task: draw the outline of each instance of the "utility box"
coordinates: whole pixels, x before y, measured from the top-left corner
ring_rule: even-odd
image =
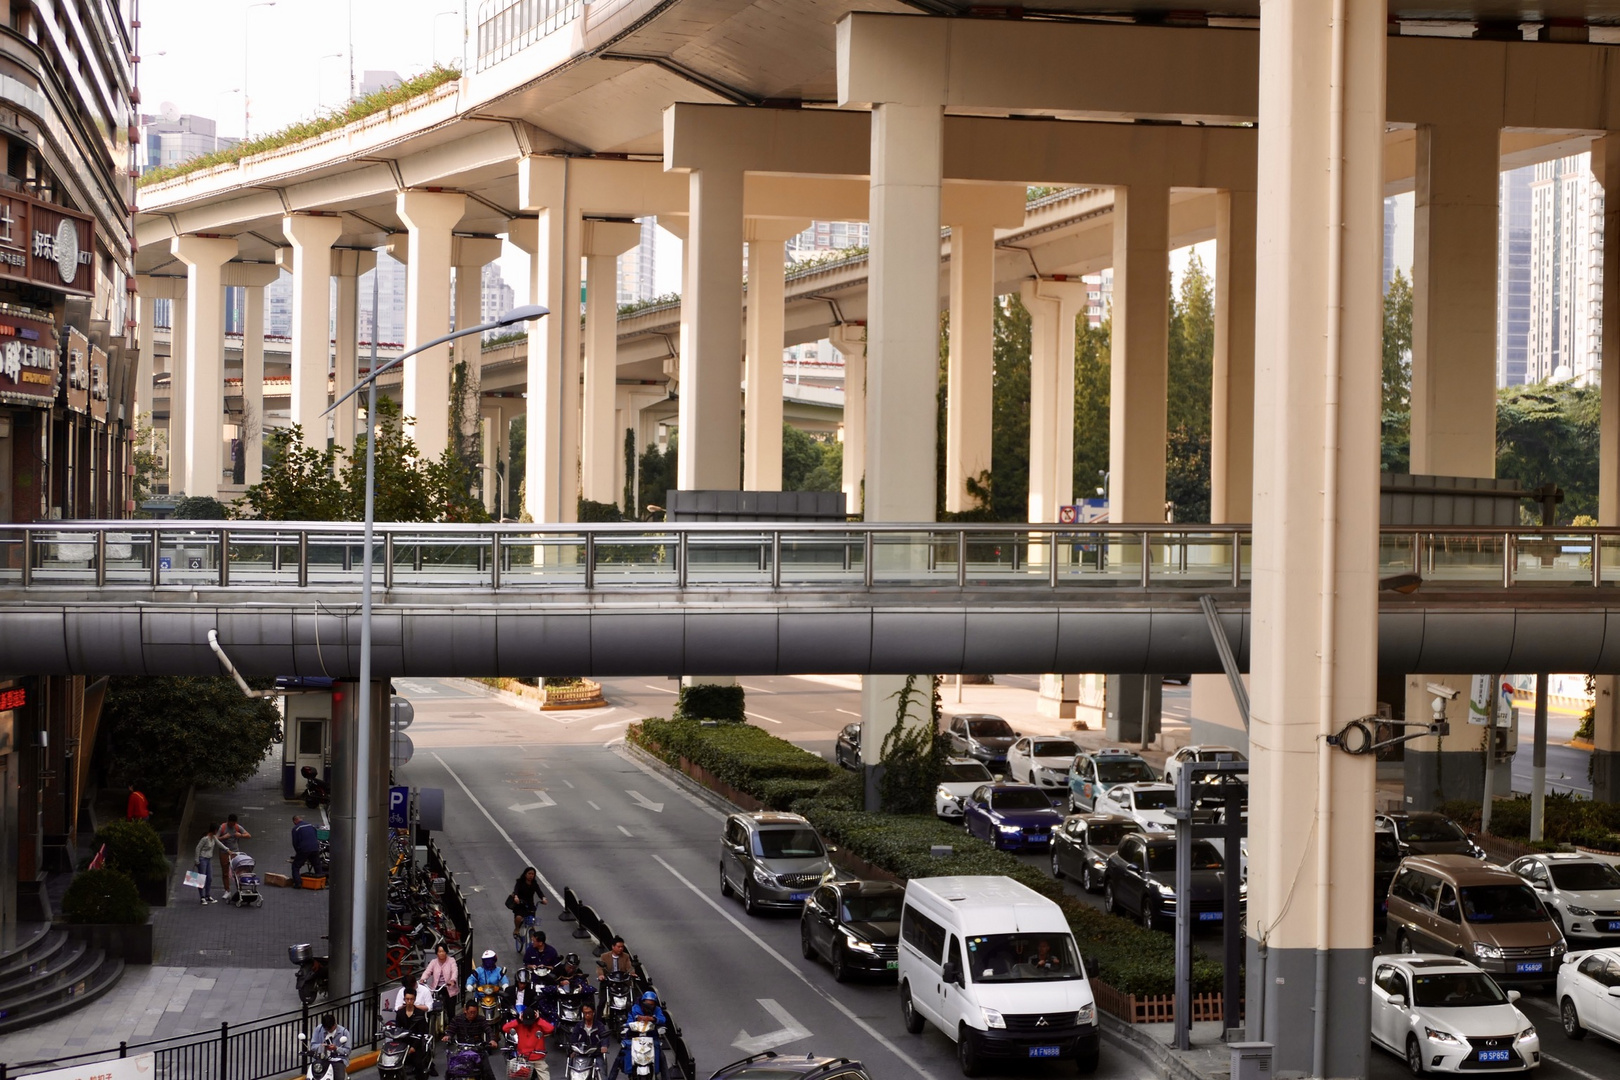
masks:
[[[1228,1044],[1231,1052],[1230,1080],[1272,1080],[1272,1066],[1273,1044],[1266,1042],[1237,1042]]]
[[[1163,700],[1162,677],[1158,675],[1107,675],[1106,682],[1104,716],[1106,737],[1111,741],[1139,745],[1158,737]],[[1147,731],[1143,733],[1145,696]]]

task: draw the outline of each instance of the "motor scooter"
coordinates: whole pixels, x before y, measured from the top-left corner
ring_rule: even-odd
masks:
[[[345,1056],[330,1044],[315,1046],[308,1044],[308,1036],[304,1033],[299,1033],[298,1038],[306,1043],[301,1055],[305,1058],[304,1080],[343,1080],[347,1074],[347,1062]]]
[[[659,1066],[662,1055],[660,1040],[663,1030],[651,1016],[636,1016],[625,1026],[622,1071],[629,1077],[653,1077],[661,1074]]]
[[[376,1068],[380,1080],[403,1080],[409,1074],[414,1076],[414,1071],[409,1068],[412,1051],[419,1053],[428,1052],[424,1036],[403,1031],[396,1023],[390,1021],[382,1027],[380,1048]]]
[[[603,1000],[602,1021],[611,1030],[615,1030],[622,1026],[628,1015],[634,996],[633,978],[629,972],[608,972],[602,980]]]
[[[309,942],[289,946],[289,959],[297,968],[295,985],[300,1002],[306,1006],[315,1002],[317,998],[328,993],[328,979],[329,957],[315,955]]]
[[[329,784],[322,778],[316,768],[311,765],[304,765],[300,771],[306,782],[305,788],[302,796],[306,807],[313,809],[330,804],[331,796]]]
[[[566,1056],[563,1080],[600,1080],[602,1074],[603,1058],[598,1045],[588,1039],[570,1039],[566,1044]]]

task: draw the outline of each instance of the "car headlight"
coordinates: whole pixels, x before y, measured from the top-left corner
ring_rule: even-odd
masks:
[[[871,954],[875,954],[875,949],[870,943],[855,937],[846,930],[845,933],[845,946],[855,951]]]
[[[1016,834],[1021,832],[1021,827],[1017,825],[1001,824],[999,828],[1001,832],[1009,834]]]
[[[775,876],[767,872],[757,865],[753,867],[752,876],[757,883],[763,886],[771,887],[777,884]]]
[[[983,1008],[982,1010],[986,1027],[994,1029],[1004,1029],[1006,1025],[1002,1015],[996,1010],[988,1008]]]
[[[1502,959],[1502,951],[1499,947],[1483,942],[1475,941],[1472,946],[1474,952],[1480,959],[1497,960]]]
[[[1095,1008],[1094,1004],[1087,1004],[1079,1009],[1076,1015],[1076,1025],[1083,1026],[1095,1023]]]
[[[1517,1041],[1524,1041],[1538,1036],[1536,1030],[1532,1025],[1517,1033]]]
[[[1443,1044],[1460,1045],[1460,1040],[1449,1033],[1425,1026],[1424,1031],[1427,1038],[1434,1042]]]
[[[936,798],[942,800],[949,802],[955,798],[945,787],[941,785],[936,790]]]
[[[1163,898],[1168,899],[1174,899],[1176,894],[1174,888],[1156,881],[1150,881],[1150,887]]]
[[[1566,951],[1566,943],[1561,940],[1552,946],[1551,952],[1552,956],[1557,957],[1562,956]]]
[[[1596,913],[1592,910],[1584,907],[1573,905],[1568,905],[1567,908],[1568,913],[1575,916],[1590,917]]]

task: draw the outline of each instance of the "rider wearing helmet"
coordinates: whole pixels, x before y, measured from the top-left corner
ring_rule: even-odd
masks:
[[[587,974],[580,968],[580,958],[578,954],[571,952],[564,957],[560,966],[554,970],[559,980],[566,979],[574,986],[579,988],[588,996],[594,995],[594,991],[589,982]]]
[[[507,1022],[502,1028],[503,1032],[516,1032],[516,1050],[519,1058],[532,1062],[542,1062],[546,1054],[545,1036],[554,1032],[554,1025],[542,1017],[533,1008],[526,1008],[519,1018]]]
[[[631,1049],[630,1024],[639,1018],[648,1017],[654,1021],[657,1036],[655,1040],[657,1073],[661,1080],[667,1077],[662,1035],[668,1021],[659,1003],[656,993],[649,989],[643,993],[641,997],[629,1010],[624,1031],[621,1035],[621,1051],[616,1057],[608,1075],[608,1080],[616,1080],[620,1072],[628,1072],[626,1065]]]
[[[496,953],[492,950],[485,950],[482,955],[480,964],[472,969],[465,983],[466,991],[473,992],[477,986],[497,986],[503,991],[509,988],[510,982],[503,968],[499,965]]]

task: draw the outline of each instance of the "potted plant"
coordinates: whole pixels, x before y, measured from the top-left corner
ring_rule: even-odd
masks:
[[[70,884],[63,898],[62,907],[70,934],[109,956],[122,958],[126,963],[152,964],[153,935],[148,906],[141,898],[133,879],[122,871],[104,868],[80,872]]]
[[[92,855],[105,849],[104,867],[122,872],[132,879],[141,897],[146,903],[157,906],[167,906],[171,866],[165,854],[160,836],[151,825],[143,821],[113,821],[102,826],[96,833],[92,843]]]

